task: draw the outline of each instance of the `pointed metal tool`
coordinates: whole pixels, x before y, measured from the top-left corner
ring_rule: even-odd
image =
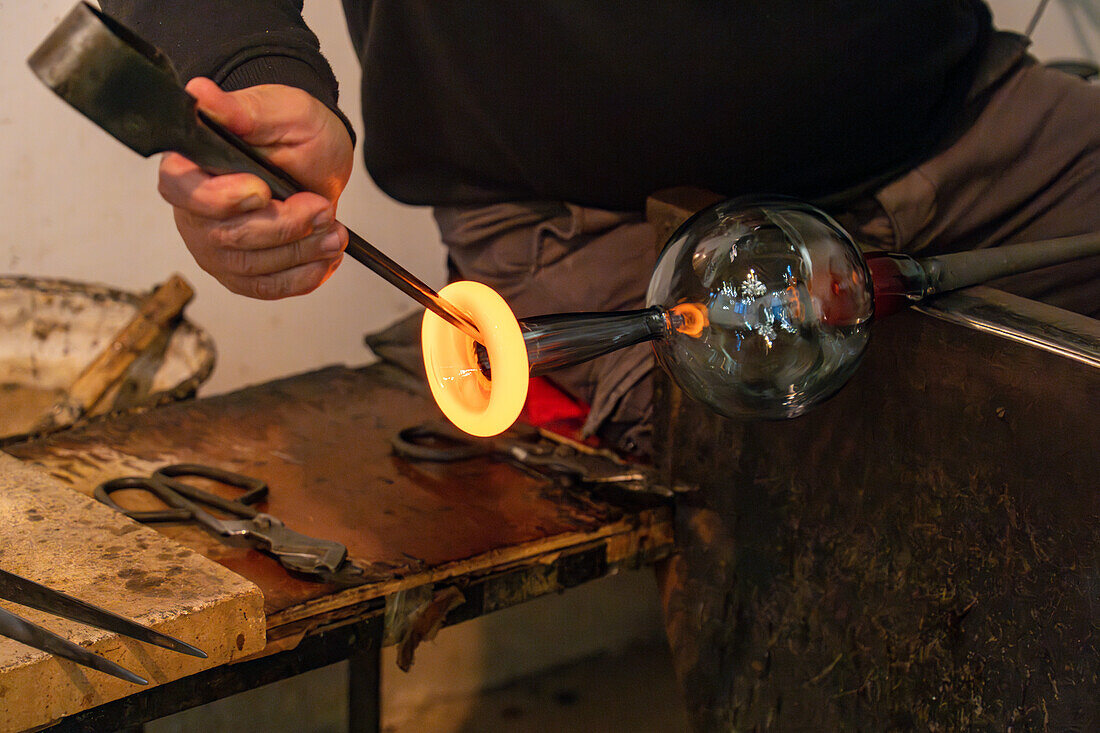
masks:
[[[186,92],[167,55],[109,16],[85,3],[78,3],[27,60],[34,73],[64,100],[131,149],[146,157],[169,150],[182,154],[210,173],[248,172],[262,178],[276,198],[283,199],[307,189],[247,144],[196,109],[196,100]],[[482,337],[468,316],[371,244],[349,229],[349,241],[346,252],[410,297],[479,342]]]
[[[185,642],[136,623],[124,617],[64,593],[0,569],[0,597],[30,607],[75,621],[113,632],[167,649],[206,659],[206,653]]]
[[[33,581],[0,569],[0,597],[13,602],[174,651],[202,658],[208,657],[205,652],[185,642],[136,623],[119,615]],[[96,655],[4,609],[0,609],[0,634],[36,648],[138,684],[148,684],[146,680],[112,662]]]
[[[148,680],[111,661],[92,653],[73,643],[4,609],[0,609],[0,635],[13,639],[33,648],[47,652],[76,663],[120,678],[136,684],[147,685]]]

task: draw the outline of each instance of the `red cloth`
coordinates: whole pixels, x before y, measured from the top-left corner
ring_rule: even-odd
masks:
[[[573,439],[580,439],[580,431],[587,417],[590,406],[573,398],[564,392],[543,376],[530,378],[527,399],[519,419],[533,426],[545,429]]]

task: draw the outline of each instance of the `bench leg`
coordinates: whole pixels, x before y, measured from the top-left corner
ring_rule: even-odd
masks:
[[[348,733],[380,733],[380,652],[379,645],[373,644],[367,649],[358,652],[349,657],[348,664]]]

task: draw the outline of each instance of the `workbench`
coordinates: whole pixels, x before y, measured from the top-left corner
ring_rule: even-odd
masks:
[[[564,485],[485,457],[451,463],[409,462],[392,454],[389,440],[399,429],[440,416],[421,381],[396,367],[383,363],[361,368],[332,367],[216,396],[92,422],[82,427],[4,448],[26,468],[79,494],[90,495],[100,482],[120,476],[143,475],[164,464],[183,462],[215,465],[267,481],[271,494],[260,508],[301,533],[345,543],[351,558],[368,571],[365,584],[341,587],[290,574],[275,559],[252,548],[231,546],[193,524],[158,525],[164,539],[218,564],[246,601],[258,587],[266,630],[260,650],[141,689],[134,687],[106,701],[91,695],[56,721],[58,730],[123,728],[344,659],[351,659],[351,729],[377,729],[378,649],[385,644],[399,644],[399,659],[411,661],[417,641],[441,625],[455,623],[664,557],[672,550],[671,505],[662,497],[606,489],[603,494]],[[184,634],[188,627],[181,620],[173,629]]]

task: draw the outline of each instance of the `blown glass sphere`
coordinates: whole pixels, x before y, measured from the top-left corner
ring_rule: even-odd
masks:
[[[785,418],[798,416],[838,391],[856,370],[867,342],[874,305],[870,275],[861,253],[846,232],[827,215],[806,203],[777,199],[733,199],[703,210],[682,225],[669,240],[658,261],[647,292],[647,305],[667,312],[672,327],[654,346],[662,367],[686,393],[728,417]]]

